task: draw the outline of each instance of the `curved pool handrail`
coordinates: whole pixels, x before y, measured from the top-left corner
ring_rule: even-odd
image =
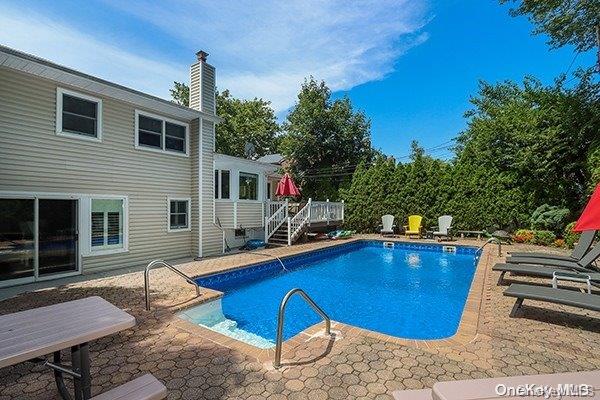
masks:
[[[283,338],[283,329],[285,309],[290,298],[296,293],[300,294],[305,301],[325,320],[326,326],[325,330],[327,334],[331,334],[331,321],[328,315],[300,288],[294,288],[285,295],[280,304],[278,315],[278,320],[276,341],[275,358],[273,365],[276,369],[281,367],[281,357]]]
[[[501,240],[495,237],[491,237],[481,246],[479,247],[477,251],[480,252],[482,252],[483,248],[488,244],[490,243],[494,243],[498,245],[498,257],[501,257],[502,255],[502,245]]]
[[[144,273],[145,302],[146,311],[150,311],[150,307],[149,288],[150,286],[149,273],[152,267],[160,264],[174,272],[185,280],[190,284],[194,285],[196,289],[196,293],[199,298],[200,296],[200,287],[195,281],[175,267],[162,260],[157,259],[150,262],[146,267]]]

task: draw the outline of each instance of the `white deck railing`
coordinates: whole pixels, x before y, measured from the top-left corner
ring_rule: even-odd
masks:
[[[286,201],[274,202],[266,202],[266,209],[267,215],[265,218],[265,241],[268,241],[269,239],[279,228],[288,218],[288,204],[287,199]]]
[[[331,202],[327,201],[315,201],[311,202],[311,216],[310,223],[321,222],[325,222],[328,224],[332,221],[343,221],[344,217],[344,202]]]
[[[289,205],[288,200],[279,201],[275,201],[267,200],[265,203],[265,215],[267,218],[270,217],[278,211],[281,207],[285,205]]]
[[[308,202],[303,208],[299,210],[297,214],[292,217],[288,217],[288,246],[290,246],[296,238],[301,233],[303,228],[310,222],[311,216],[311,206],[312,200],[309,198]]]

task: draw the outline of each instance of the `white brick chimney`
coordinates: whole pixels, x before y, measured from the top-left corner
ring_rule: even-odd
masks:
[[[190,82],[189,107],[206,113],[212,115],[216,115],[215,106],[215,68],[206,62],[206,60],[209,54],[201,50],[196,53],[197,57],[197,62],[192,65],[190,69]]]

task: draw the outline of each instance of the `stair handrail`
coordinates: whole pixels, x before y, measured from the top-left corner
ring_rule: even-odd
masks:
[[[311,214],[312,200],[313,199],[309,198],[307,203],[297,214],[292,217],[288,217],[288,245],[291,246],[292,242],[301,231],[304,227],[304,226],[310,222]]]
[[[174,272],[185,280],[190,284],[195,286],[197,296],[200,297],[201,295],[200,291],[200,287],[197,282],[196,282],[188,276],[175,267],[168,263],[162,260],[157,259],[150,262],[146,267],[144,273],[145,304],[146,310],[150,312],[150,284],[149,273],[152,267],[160,264]]]
[[[285,309],[290,298],[295,294],[299,294],[313,309],[316,312],[322,317],[325,322],[325,332],[331,336],[331,321],[328,315],[315,303],[313,299],[309,297],[307,293],[303,290],[299,288],[294,288],[285,295],[280,304],[278,315],[277,333],[276,338],[275,358],[273,364],[273,366],[277,369],[281,367],[281,360],[283,340],[283,332]]]
[[[285,222],[288,217],[288,201],[287,198],[280,207],[270,216],[265,218],[265,242],[269,240],[269,239],[279,228]]]

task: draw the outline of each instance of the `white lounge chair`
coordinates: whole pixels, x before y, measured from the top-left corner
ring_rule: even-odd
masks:
[[[380,234],[383,235],[394,235],[394,216],[392,215],[387,214],[387,215],[382,216],[382,229],[380,230]]]
[[[438,218],[438,230],[433,232],[434,237],[437,237],[439,241],[444,237],[452,240],[451,228],[453,217],[449,215],[443,215]]]

